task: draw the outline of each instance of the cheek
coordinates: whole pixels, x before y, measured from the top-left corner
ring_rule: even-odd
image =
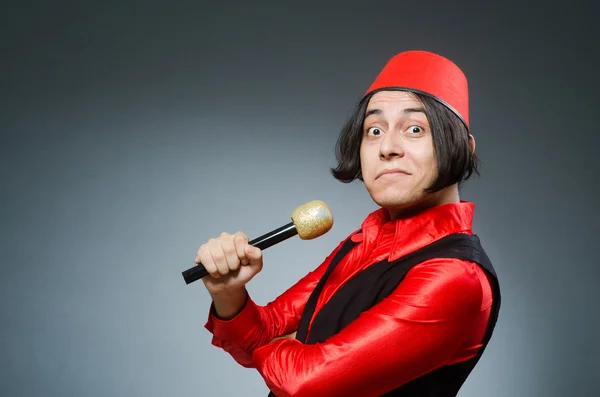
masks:
[[[418,171],[424,179],[429,179],[437,177],[437,162],[433,148],[424,147],[420,150],[413,153],[413,161],[417,167]]]
[[[372,171],[371,170],[373,167],[373,159],[370,158],[367,150],[365,150],[364,146],[365,145],[361,146],[360,155],[360,160],[361,170],[364,178],[365,177],[369,177]]]
[[[426,166],[425,170],[427,174],[428,179],[429,179],[431,183],[433,180],[437,178],[438,172],[437,160],[433,154],[432,154],[426,158]]]

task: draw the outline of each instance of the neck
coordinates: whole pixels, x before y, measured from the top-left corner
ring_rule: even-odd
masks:
[[[435,193],[429,194],[419,200],[401,207],[393,207],[387,208],[390,215],[390,219],[393,220],[411,217],[429,208],[446,204],[460,202],[460,199],[457,185],[455,184],[441,190]]]

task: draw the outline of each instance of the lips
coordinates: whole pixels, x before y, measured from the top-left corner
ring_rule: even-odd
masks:
[[[403,170],[399,169],[388,169],[381,171],[376,177],[375,179],[379,179],[381,176],[389,174],[397,174],[410,175],[409,173]]]

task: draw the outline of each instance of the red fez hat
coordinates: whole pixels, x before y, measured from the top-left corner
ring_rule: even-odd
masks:
[[[388,88],[395,88],[422,94],[432,97],[447,107],[459,117],[469,130],[468,99],[468,87],[465,75],[453,62],[442,56],[426,51],[406,51],[398,54],[391,58],[370,87],[365,95],[370,93]]]

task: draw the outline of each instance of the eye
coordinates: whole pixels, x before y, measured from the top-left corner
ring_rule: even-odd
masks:
[[[423,128],[419,127],[421,126],[414,125],[412,126],[411,126],[406,130],[411,134],[419,134],[423,133]]]
[[[377,136],[383,133],[383,132],[380,128],[376,127],[370,127],[367,131],[367,135],[370,135]]]

